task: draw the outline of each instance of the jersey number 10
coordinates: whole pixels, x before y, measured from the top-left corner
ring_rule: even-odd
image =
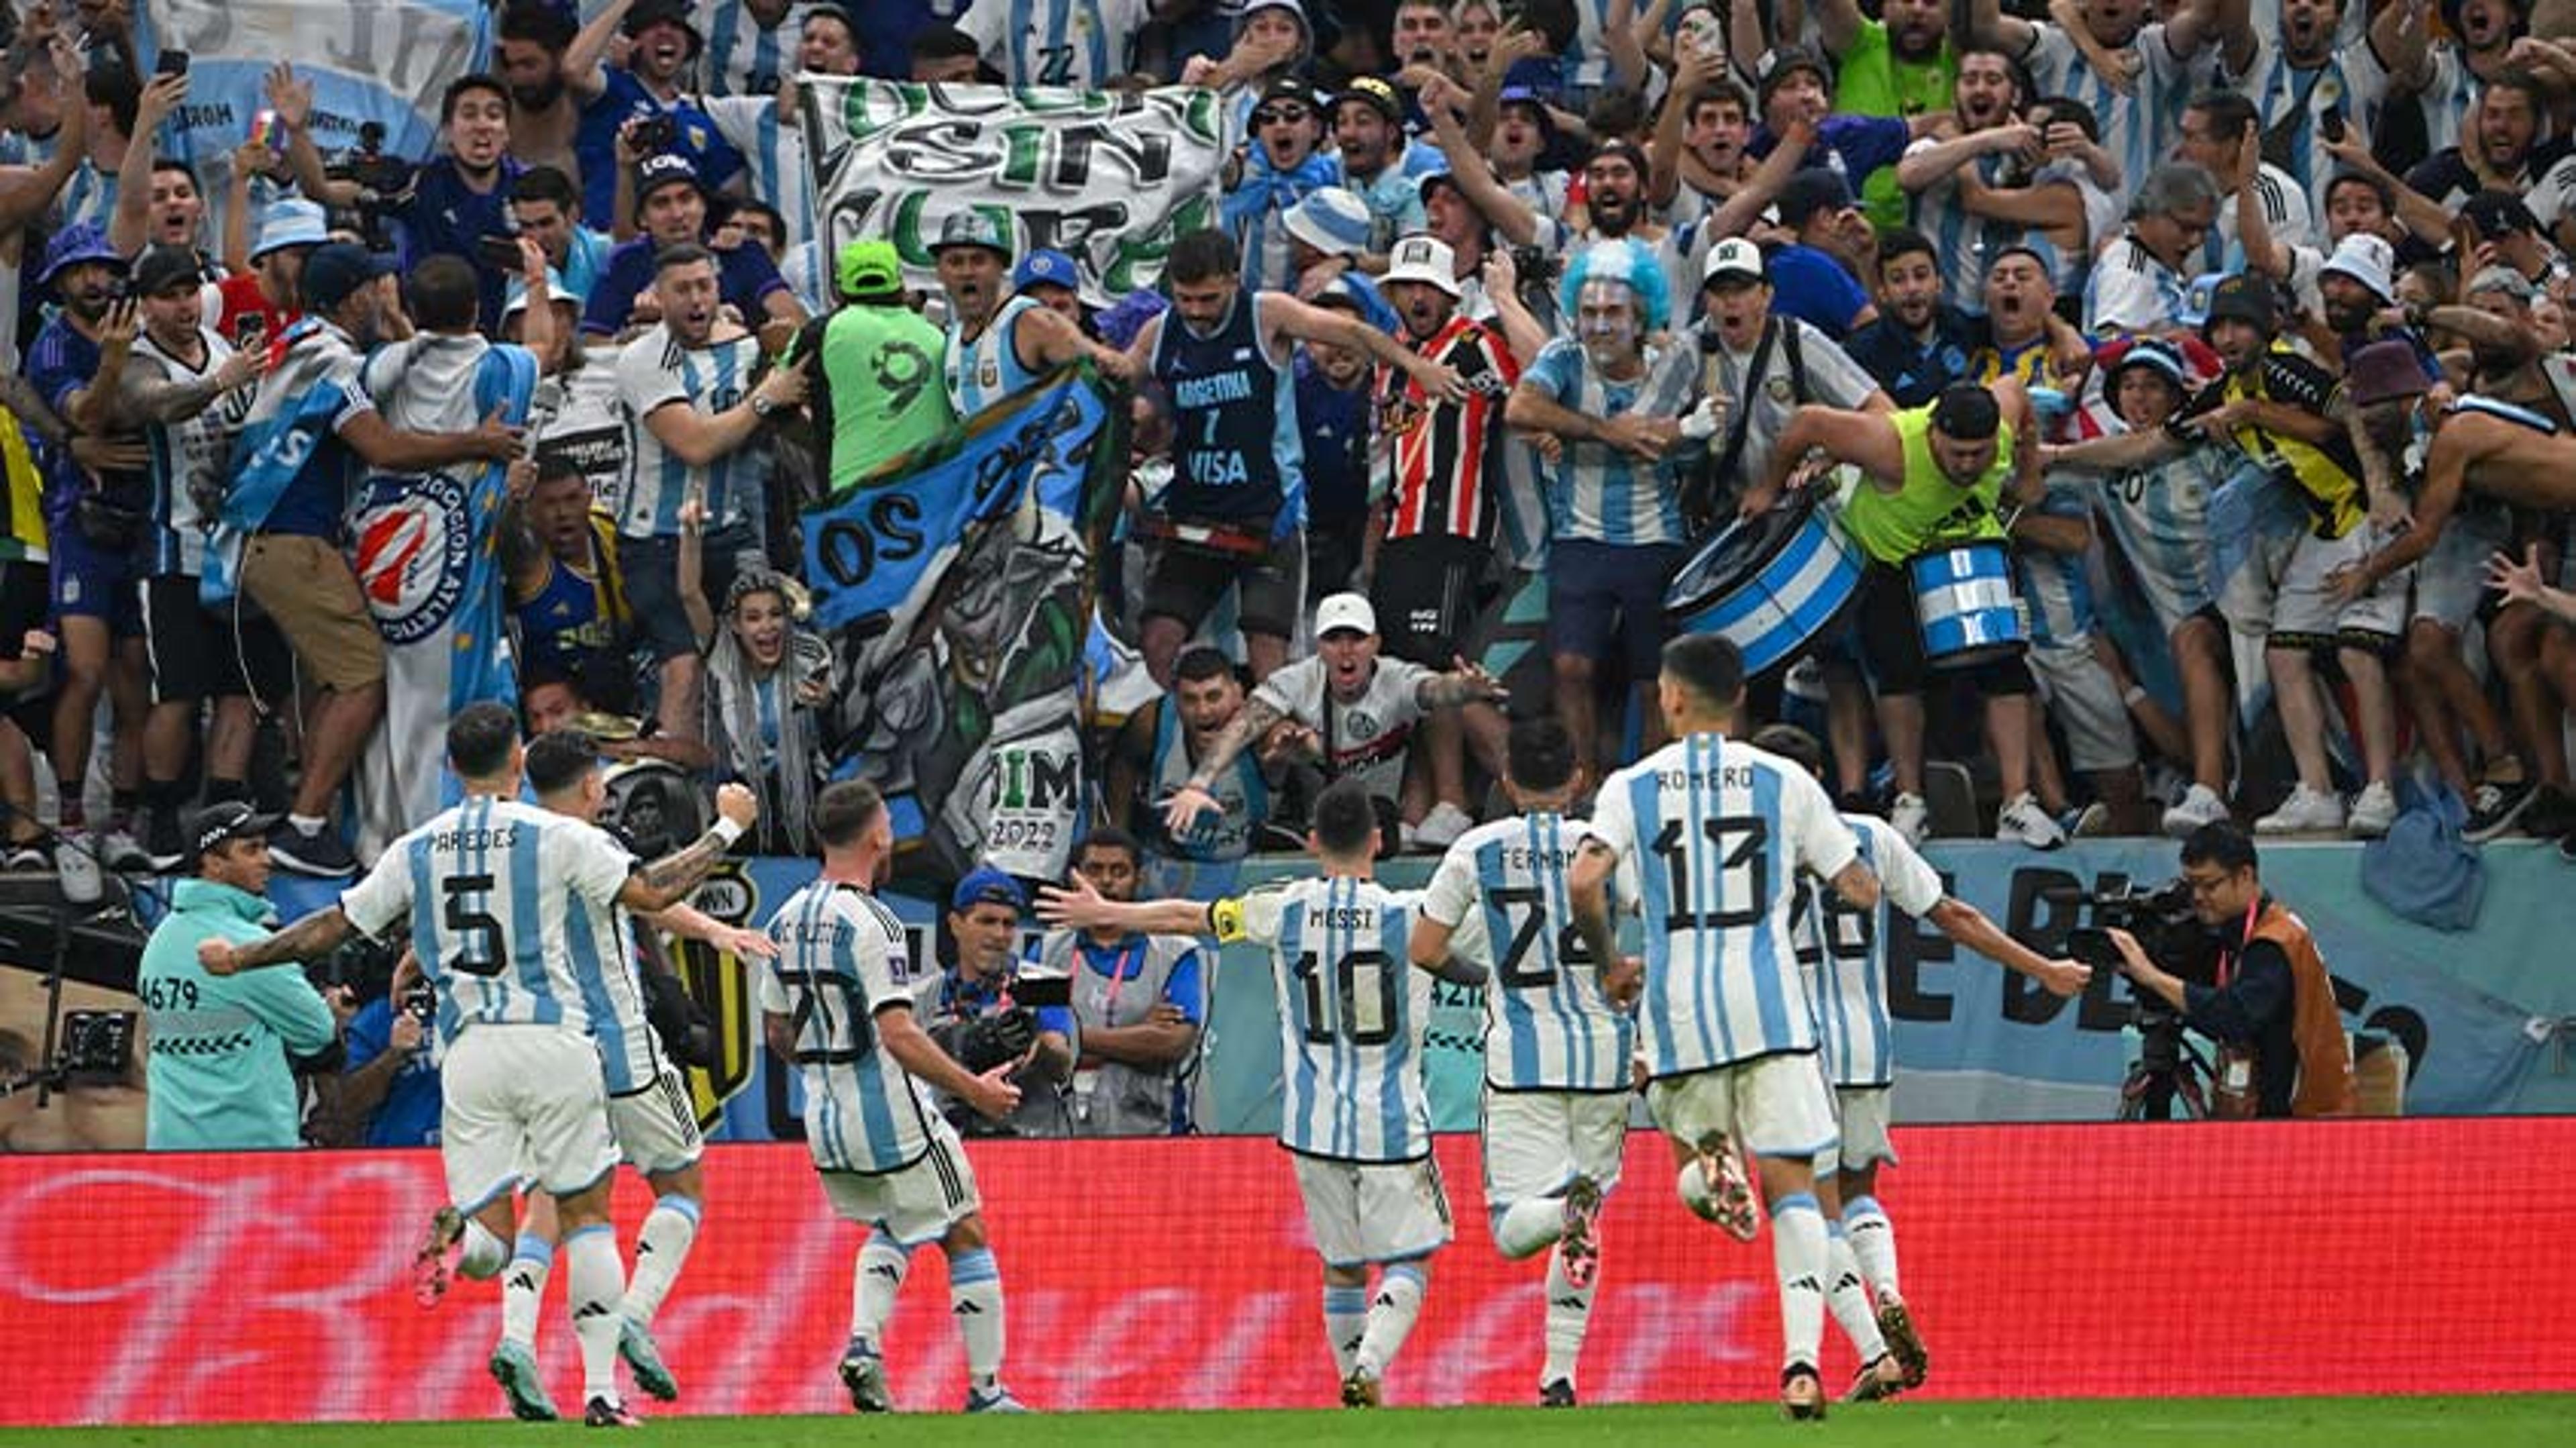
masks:
[[[1378,949],[1363,949],[1341,956],[1327,977],[1315,952],[1302,952],[1292,968],[1303,992],[1304,1038],[1310,1043],[1328,1045],[1339,1039],[1358,1046],[1384,1045],[1394,1039],[1401,1008],[1396,992],[1402,987],[1388,954]]]

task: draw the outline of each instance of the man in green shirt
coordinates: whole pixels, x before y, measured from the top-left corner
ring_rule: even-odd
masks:
[[[898,253],[890,242],[864,239],[842,249],[835,280],[844,305],[808,326],[797,344],[797,355],[820,351],[821,366],[813,375],[812,415],[829,438],[829,492],[836,497],[898,457],[915,452],[941,437],[956,421],[942,371],[945,335],[908,305]]]
[[[174,882],[170,911],[153,930],[143,953],[138,991],[146,1010],[148,1104],[146,1145],[153,1150],[289,1149],[301,1145],[297,1086],[290,1062],[329,1048],[339,1030],[334,1011],[300,971],[258,971],[216,978],[198,964],[197,946],[206,939],[252,940],[267,934],[278,918],[264,894],[272,870],[267,837],[277,817],[258,815],[244,802],[211,805],[189,820],[185,837],[196,861],[196,876]]]
[[[1881,20],[1867,19],[1856,0],[1812,0],[1824,47],[1838,64],[1833,111],[1839,113],[1909,119],[1945,113],[1951,106],[1959,62],[1948,37],[1948,6],[1944,0],[1883,0]],[[1861,184],[1864,213],[1881,229],[1907,223],[1909,201],[1889,166],[1871,173]]]

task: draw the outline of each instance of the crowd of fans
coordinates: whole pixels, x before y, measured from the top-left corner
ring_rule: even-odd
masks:
[[[94,899],[100,870],[180,863],[183,810],[254,795],[286,814],[273,847],[285,868],[338,876],[369,841],[342,805],[370,736],[407,708],[351,557],[350,510],[364,474],[506,468],[498,538],[515,691],[534,728],[583,718],[637,767],[761,789],[761,851],[806,853],[805,808],[846,741],[848,690],[797,573],[796,513],[1064,363],[1088,362],[1135,399],[1137,460],[1100,611],[1155,684],[1150,703],[1093,719],[1092,823],[1133,834],[1148,888],[1209,891],[1329,780],[1364,777],[1407,848],[1441,848],[1487,811],[1506,714],[1554,711],[1603,773],[1661,738],[1650,678],[1674,576],[1729,526],[1840,486],[1864,575],[1852,608],[1765,674],[1759,706],[1829,737],[1835,788],[1917,838],[1933,826],[1931,760],[1971,763],[2000,837],[2053,848],[2071,833],[2183,831],[2233,813],[2264,833],[2385,833],[2417,759],[2466,805],[2469,836],[2576,831],[2563,733],[2576,675],[2565,513],[2495,487],[2426,484],[2426,453],[2462,408],[2552,435],[2576,422],[2563,245],[2576,245],[2576,13],[2526,0],[1956,0],[1711,5],[1670,0],[920,0],[847,6],[768,0],[509,0],[488,62],[445,88],[436,147],[387,192],[381,158],[326,149],[306,68],[280,62],[218,206],[163,144],[190,84],[139,47],[128,0],[10,6],[0,176],[0,297],[12,302],[0,539],[0,766],[9,856]],[[1158,291],[1087,307],[1077,265],[968,210],[937,232],[937,290],[912,291],[890,246],[827,247],[798,130],[800,74],[1126,89],[1178,82],[1218,89],[1233,142],[1215,229],[1175,240]],[[1916,556],[1990,542],[2028,643],[1955,668],[1923,647]],[[400,393],[518,344],[539,370],[533,415],[428,425]],[[915,360],[911,376],[818,363],[846,347]],[[36,759],[52,768],[59,832],[39,819]],[[1220,368],[1265,358],[1240,395]]]

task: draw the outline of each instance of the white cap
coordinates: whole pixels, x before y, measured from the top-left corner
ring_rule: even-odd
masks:
[[[1381,283],[1416,282],[1435,287],[1454,299],[1461,297],[1461,289],[1455,277],[1455,255],[1449,244],[1427,233],[1415,233],[1400,238],[1392,249],[1389,269],[1381,279]]]
[[[528,293],[524,278],[515,276],[506,284],[502,315],[504,319],[527,309]],[[580,305],[580,299],[571,293],[560,271],[549,265],[546,274],[550,303]]]
[[[1327,256],[1351,256],[1366,252],[1373,223],[1365,202],[1358,195],[1339,187],[1327,187],[1308,194],[1283,214],[1282,225],[1287,234]]]
[[[1711,250],[1704,264],[1702,282],[1704,287],[1714,283],[1722,276],[1736,276],[1758,281],[1766,279],[1767,269],[1764,258],[1758,246],[1748,239],[1737,237],[1722,241]]]
[[[2385,303],[2394,302],[2393,279],[2394,251],[2388,240],[2376,235],[2355,231],[2338,243],[2329,259],[2320,267],[2320,274],[2341,274],[2362,285]]]
[[[1326,597],[1318,605],[1315,618],[1315,635],[1320,639],[1339,630],[1352,630],[1372,636],[1378,631],[1373,609],[1366,597],[1357,593],[1343,592]]]

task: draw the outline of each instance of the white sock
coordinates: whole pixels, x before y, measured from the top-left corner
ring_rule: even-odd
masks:
[[[1770,1208],[1776,1272],[1779,1286],[1784,1335],[1784,1367],[1803,1363],[1814,1368],[1820,1361],[1827,1254],[1827,1234],[1817,1200],[1809,1193],[1791,1193],[1772,1201]]]
[[[648,1328],[684,1265],[698,1228],[700,1206],[695,1200],[675,1193],[660,1197],[642,1225],[637,1240],[634,1269],[622,1307],[623,1315]]]
[[[542,1237],[522,1232],[503,1277],[502,1340],[533,1349],[536,1326],[555,1251],[553,1244]]]
[[[287,822],[297,831],[307,834],[318,834],[327,824],[326,818],[319,816],[309,816],[290,813],[287,817]]]
[[[1834,1318],[1853,1345],[1862,1364],[1873,1362],[1886,1350],[1861,1273],[1841,1224],[1831,1224],[1828,1229],[1827,1254],[1827,1304]]]
[[[1843,1227],[1853,1254],[1866,1281],[1882,1301],[1902,1301],[1898,1281],[1898,1264],[1892,1226],[1880,1205],[1872,1197],[1857,1197],[1846,1203],[1842,1215]]]
[[[482,1225],[479,1220],[468,1219],[463,1238],[464,1249],[456,1269],[461,1276],[476,1280],[486,1280],[498,1275],[512,1256],[509,1245]]]
[[[873,1231],[857,1256],[854,1268],[851,1337],[873,1348],[879,1346],[885,1322],[891,1314],[908,1271],[910,1254],[881,1229]]]
[[[1492,1230],[1497,1247],[1506,1258],[1521,1260],[1558,1241],[1564,1228],[1564,1203],[1557,1198],[1540,1198],[1515,1203],[1492,1216]]]
[[[1323,1313],[1325,1328],[1334,1359],[1337,1378],[1347,1378],[1354,1369],[1362,1339],[1367,1329],[1368,1293],[1365,1287],[1327,1285],[1323,1293]]]
[[[998,1266],[989,1249],[977,1249],[950,1256],[951,1305],[963,1338],[971,1388],[988,1393],[997,1389],[1005,1342],[1003,1292]]]
[[[568,1232],[560,1249],[567,1265],[570,1306],[584,1374],[584,1402],[595,1399],[620,1400],[615,1372],[622,1320],[617,1306],[624,1293],[624,1274],[613,1231],[606,1223],[597,1223]]]
[[[1367,1327],[1356,1356],[1355,1369],[1381,1380],[1416,1323],[1422,1306],[1427,1276],[1427,1265],[1418,1261],[1389,1264],[1382,1271],[1378,1289],[1367,1312]]]
[[[1565,1276],[1561,1249],[1550,1253],[1546,1283],[1545,1356],[1541,1387],[1560,1379],[1573,1384],[1576,1363],[1588,1326],[1588,1320],[1599,1279],[1596,1274],[1592,1285],[1575,1289]]]

